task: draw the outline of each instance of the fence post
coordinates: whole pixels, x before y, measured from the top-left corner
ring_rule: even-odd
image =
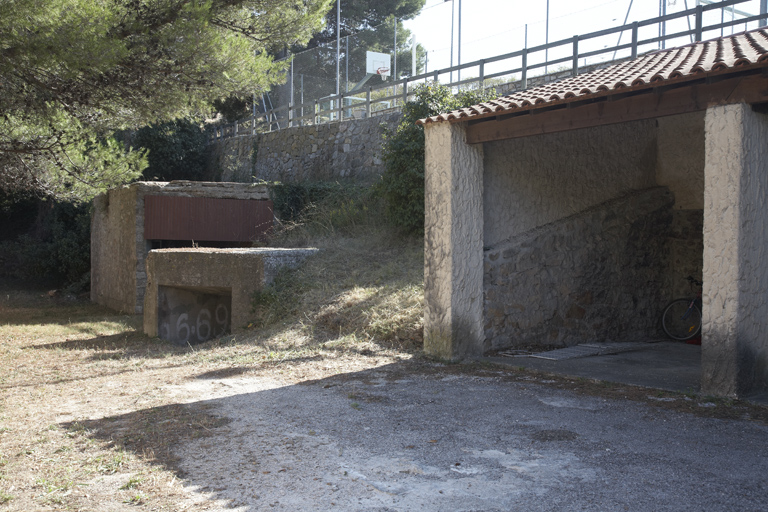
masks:
[[[318,101],[319,100],[315,99],[314,104],[313,123],[315,125],[319,124],[318,123]]]
[[[371,116],[371,96],[372,88],[373,87],[369,86],[366,92],[366,118],[370,118]]]
[[[573,54],[572,71],[572,75],[575,76],[578,74],[578,48],[579,36],[574,34],[573,39]]]
[[[524,48],[522,55],[522,75],[521,79],[522,85],[522,90],[527,89],[527,64],[528,48]]]
[[[695,16],[696,18],[695,41],[698,42],[702,41],[703,29],[702,31],[703,23],[703,5],[696,5],[696,12]]]
[[[293,127],[293,104],[291,101],[288,106],[288,127]]]
[[[239,122],[236,120],[233,124],[233,137],[237,137],[238,133],[238,126]]]
[[[342,92],[338,97],[339,117],[338,115],[339,121],[343,121],[344,115],[344,100],[343,102],[344,96]]]
[[[634,21],[632,28],[632,37],[631,58],[636,60],[638,53],[638,29],[639,25],[637,21]]]
[[[439,71],[437,70],[435,70],[434,75],[434,82],[438,82],[439,80]]]
[[[481,91],[484,91],[484,71],[485,59],[484,59],[480,61],[479,74],[479,83],[480,87],[479,87]]]
[[[256,117],[257,116],[253,115],[251,117],[251,135],[256,135],[257,132],[256,127]]]
[[[403,84],[403,104],[404,106],[406,102],[407,104],[408,88],[408,81],[406,80]]]

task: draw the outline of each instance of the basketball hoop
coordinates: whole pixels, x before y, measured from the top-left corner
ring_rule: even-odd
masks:
[[[389,76],[389,68],[387,67],[378,67],[376,70],[376,74],[380,75],[382,79],[382,80],[386,80],[386,77]]]

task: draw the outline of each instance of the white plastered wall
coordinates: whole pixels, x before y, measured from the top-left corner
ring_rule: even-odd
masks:
[[[768,216],[765,209],[768,198],[768,116],[754,112],[748,104],[736,104],[708,108],[706,115],[706,147],[704,225],[704,261],[702,371],[702,392],[730,396],[741,395],[768,388]]]
[[[448,359],[481,354],[483,343],[483,204],[482,145],[467,145],[464,124],[436,123],[425,126],[426,146],[425,161],[425,351],[429,354]]]

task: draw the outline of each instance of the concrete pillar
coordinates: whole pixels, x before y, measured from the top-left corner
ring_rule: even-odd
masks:
[[[755,112],[745,103],[708,108],[705,121],[705,172],[702,371],[702,392],[721,396],[741,396],[768,388],[768,215],[766,211],[768,196],[768,116]]]
[[[425,297],[424,344],[426,353],[446,359],[453,359],[481,354],[483,349],[483,152],[482,145],[467,145],[464,125],[443,122],[426,125],[425,182]]]

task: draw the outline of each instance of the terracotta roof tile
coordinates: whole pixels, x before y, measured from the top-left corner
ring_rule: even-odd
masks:
[[[421,120],[420,124],[447,121],[455,122],[522,109],[530,109],[576,99],[582,99],[591,95],[604,95],[629,88],[639,88],[671,81],[685,81],[699,78],[703,74],[728,73],[742,70],[746,67],[762,67],[768,65],[768,29],[758,29],[751,31],[647,54],[630,61],[617,64],[585,74],[506,95],[480,104]]]

